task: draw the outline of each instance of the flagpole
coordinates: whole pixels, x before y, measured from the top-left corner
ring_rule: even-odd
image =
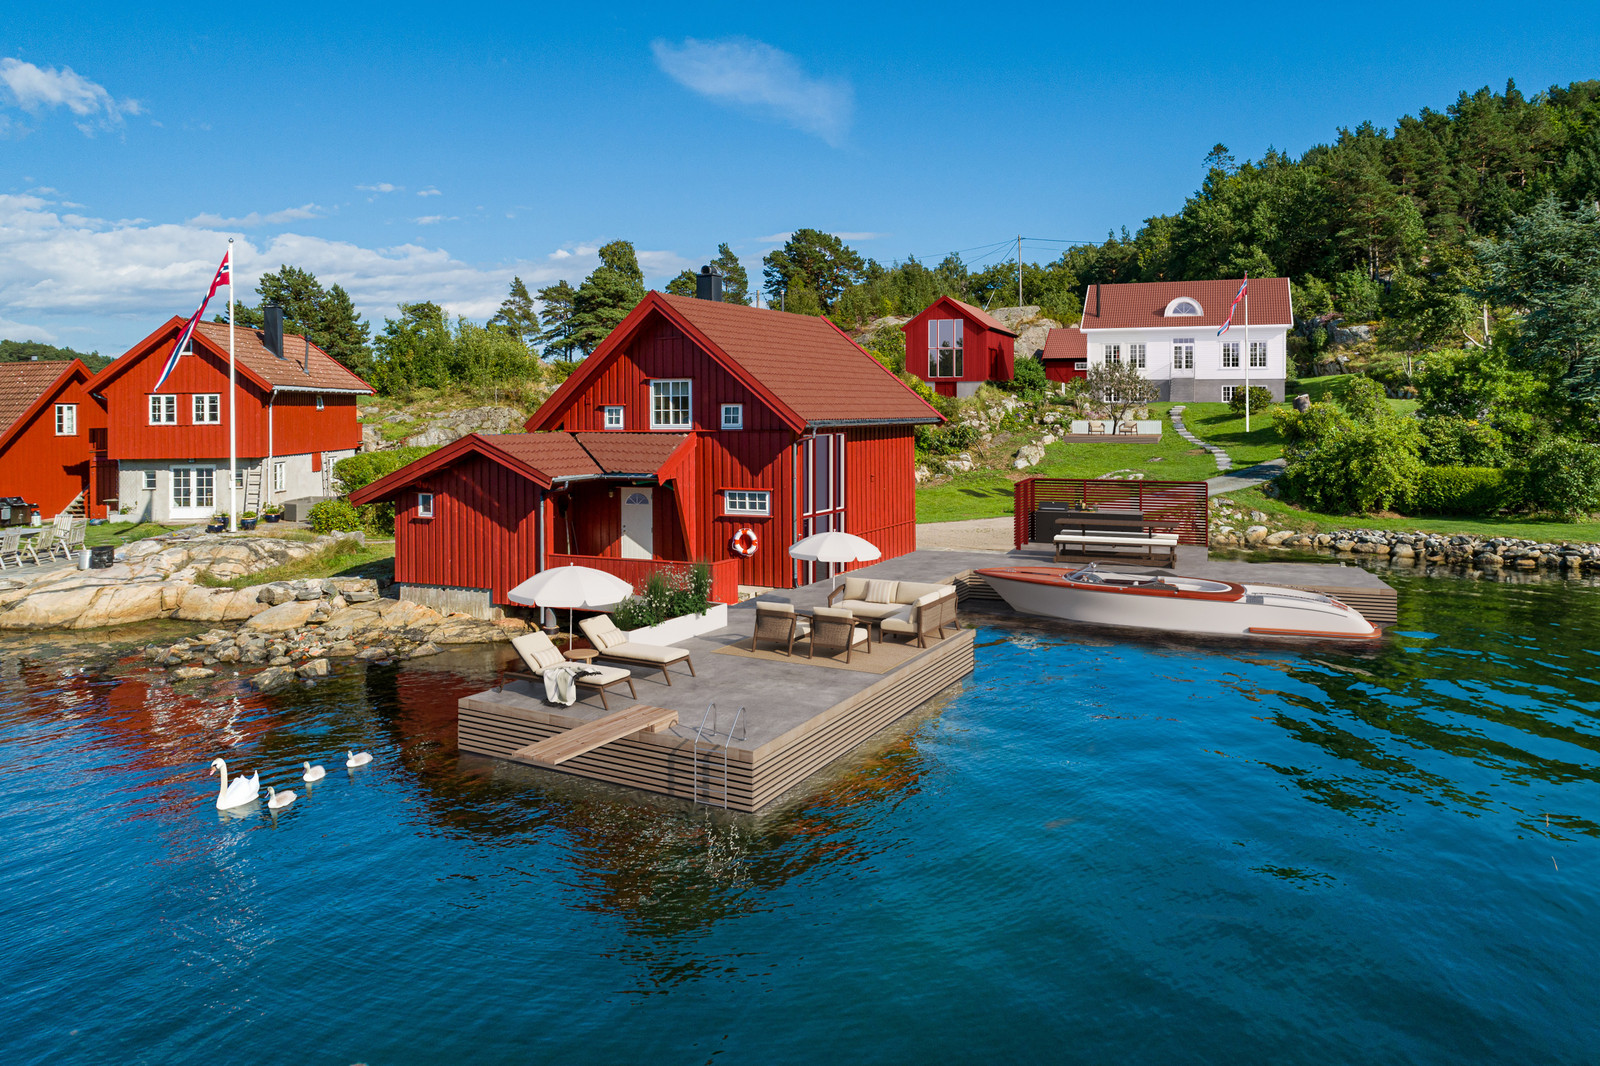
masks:
[[[238,534],[238,475],[234,471],[238,464],[238,384],[234,369],[234,237],[227,239],[227,531]]]
[[[1248,271],[1244,278],[1245,291],[1244,300],[1244,332],[1245,366],[1244,382],[1245,394],[1245,424],[1246,434],[1250,432],[1251,399],[1250,390],[1250,368],[1252,360],[1252,355],[1249,338],[1249,312]]]

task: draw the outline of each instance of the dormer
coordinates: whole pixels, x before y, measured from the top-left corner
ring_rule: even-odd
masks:
[[[1169,301],[1164,312],[1164,317],[1201,317],[1204,313],[1199,301],[1191,297],[1181,296]]]

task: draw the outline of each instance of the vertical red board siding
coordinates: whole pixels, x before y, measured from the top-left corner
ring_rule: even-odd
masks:
[[[279,392],[274,394],[272,405],[273,453],[279,455],[291,455],[356,449],[361,444],[361,431],[357,417],[356,396],[348,394],[321,394],[325,408],[317,410],[317,393]]]
[[[940,395],[955,396],[955,382],[981,382],[987,380],[1010,381],[1014,375],[1015,339],[1007,334],[992,330],[942,298],[913,318],[902,327],[906,337],[906,365],[908,370],[933,386]],[[963,337],[963,372],[959,377],[945,378],[928,377],[928,321],[933,320],[960,318],[964,322]]]
[[[1048,380],[1059,382],[1068,382],[1073,380],[1086,378],[1088,371],[1076,369],[1073,360],[1053,360],[1045,363],[1045,375]]]
[[[39,507],[43,518],[55,517],[80,492],[88,489],[92,458],[91,431],[98,433],[105,425],[103,410],[84,387],[88,377],[79,371],[54,384],[36,414],[25,421],[0,453],[0,496],[18,496]],[[55,435],[55,405],[60,403],[77,405],[77,433],[71,436]],[[89,498],[91,517],[105,517],[105,507]],[[64,362],[59,365],[64,373],[71,364]]]
[[[849,431],[846,440],[846,530],[873,542],[887,559],[914,551],[916,544],[914,436],[912,426],[859,427]]]
[[[404,583],[488,589],[494,604],[508,605],[508,590],[537,572],[537,517],[541,493],[534,483],[479,455],[470,455],[455,464],[431,473],[396,499],[396,581]],[[417,515],[417,492],[434,492],[434,515],[430,520]]]

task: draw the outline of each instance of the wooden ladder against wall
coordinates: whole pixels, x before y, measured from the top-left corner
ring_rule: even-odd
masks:
[[[244,470],[244,478],[243,511],[248,512],[261,513],[263,502],[262,496],[263,482],[262,463]]]

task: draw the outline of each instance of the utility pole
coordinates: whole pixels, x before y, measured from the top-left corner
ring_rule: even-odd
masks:
[[[1017,306],[1020,308],[1023,304],[1023,282],[1021,248],[1021,238],[1019,234],[1016,239],[1017,245],[1017,265],[1018,297]]]

